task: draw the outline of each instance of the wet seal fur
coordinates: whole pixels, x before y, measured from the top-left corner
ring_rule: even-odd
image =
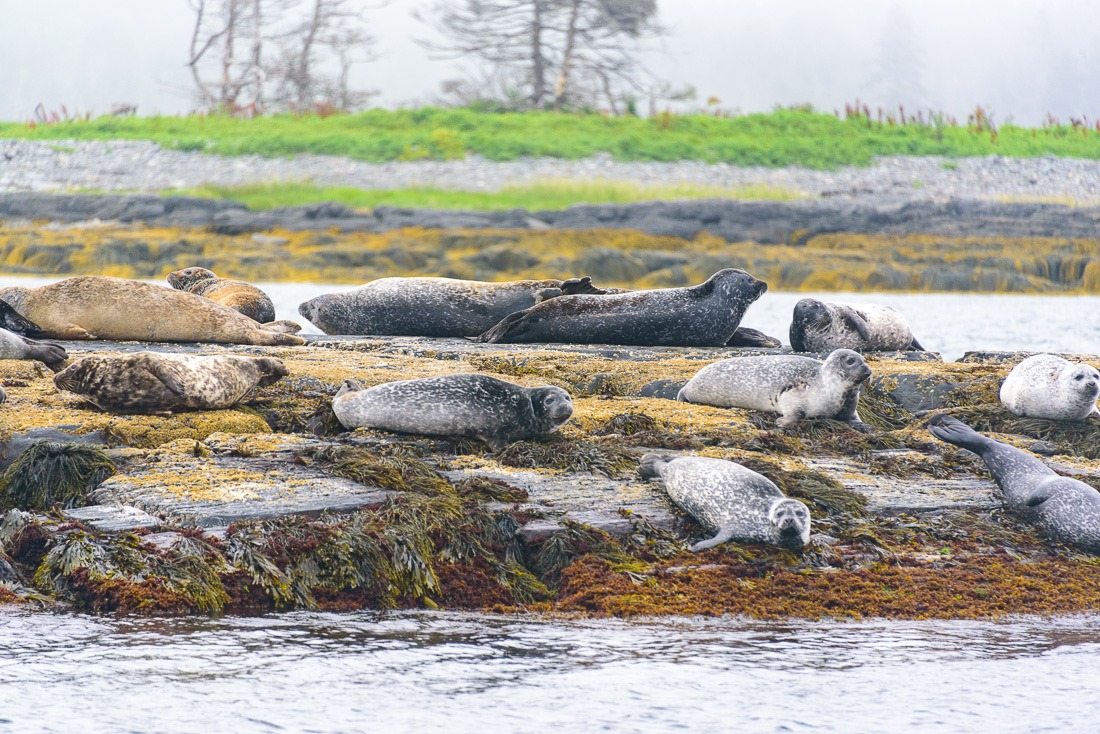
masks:
[[[214,272],[200,267],[191,267],[170,273],[167,277],[168,283],[175,289],[204,297],[228,307],[264,325],[265,329],[289,333],[295,333],[301,330],[300,325],[287,321],[276,322],[274,305],[269,296],[257,287],[246,282],[218,277]]]
[[[86,356],[53,377],[58,388],[81,395],[104,411],[125,414],[161,413],[186,410],[216,410],[230,407],[240,401],[254,388],[271,385],[289,373],[282,360],[267,357],[178,355],[153,352],[140,352],[117,356]]]
[[[798,352],[829,352],[836,349],[849,349],[860,352],[875,351],[926,351],[914,337],[908,324],[896,310],[889,306],[867,304],[857,305],[825,302],[809,298],[801,300],[795,305],[789,335],[792,348]]]
[[[694,375],[676,396],[679,401],[728,408],[741,408],[779,413],[778,426],[782,428],[791,427],[803,419],[828,418],[846,422],[861,431],[870,429],[858,417],[857,408],[860,386],[871,376],[871,371],[862,356],[851,350],[842,349],[832,352],[824,362],[804,356],[786,355],[747,356],[720,361],[707,365]]]
[[[442,337],[469,337],[482,333],[510,314],[565,294],[601,293],[587,277],[567,280],[528,280],[496,283],[435,277],[389,277],[372,281],[358,288],[346,292],[321,295],[299,305],[299,313],[327,335],[388,335]]]
[[[1082,421],[1099,413],[1096,402],[1100,392],[1100,372],[1087,364],[1075,364],[1053,354],[1038,354],[1027,358],[1014,367],[1002,384],[999,394],[1000,400],[1007,409],[1017,416],[1069,421]]]
[[[6,301],[22,315],[40,326],[44,334],[55,339],[232,343],[268,346],[304,345],[305,340],[298,336],[266,330],[255,321],[227,307],[202,297],[165,287],[132,280],[102,276],[79,276],[36,288],[14,287],[0,289],[0,299]]]
[[[725,268],[711,276],[705,283],[691,287],[647,290],[605,295],[565,295],[512,314],[478,337],[477,341],[492,343],[526,343],[539,342],[585,344],[614,344],[644,346],[725,346],[734,335],[748,307],[767,290],[767,285],[742,270]]]
[[[725,460],[692,456],[670,457],[652,453],[642,456],[638,473],[645,479],[662,478],[667,493],[675,504],[693,517],[707,531],[714,534],[712,538],[693,545],[691,550],[695,552],[715,547],[730,540],[778,545],[798,551],[809,541],[811,520],[808,508],[800,501],[786,497],[776,485],[765,477],[739,464]]]
[[[1023,451],[980,434],[964,423],[950,416],[939,414],[929,421],[929,431],[939,439],[977,454],[984,462],[1003,493],[1006,505],[1026,521],[1039,527],[1055,539],[1070,543],[1093,553],[1100,553],[1100,492],[1081,480],[1060,476],[1038,459]]]
[[[366,388],[354,380],[347,380],[332,401],[332,408],[341,424],[348,428],[366,427],[404,433],[445,436],[470,436],[483,441],[496,451],[515,441],[541,437],[553,432],[569,420],[573,411],[571,399],[566,391],[554,386],[527,388],[492,377],[474,374],[457,374],[444,376],[392,382]]]

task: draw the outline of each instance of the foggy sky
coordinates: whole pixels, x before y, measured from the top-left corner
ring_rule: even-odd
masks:
[[[916,103],[964,117],[979,103],[993,110],[995,120],[1038,125],[1049,111],[1065,121],[1071,114],[1100,120],[1100,3],[1083,0],[780,0],[659,0],[661,20],[672,32],[646,60],[666,80],[696,87],[699,105],[713,95],[726,108],[748,112],[807,102],[828,113],[857,98],[876,104]],[[0,120],[29,120],[37,104],[103,113],[115,102],[137,103],[141,115],[188,112],[192,108],[191,81],[184,64],[194,16],[186,0],[0,0]],[[460,62],[431,60],[414,39],[430,37],[430,30],[410,16],[411,9],[429,6],[428,0],[391,0],[386,7],[368,12],[381,58],[356,70],[357,84],[380,91],[373,104],[391,106],[430,102],[437,97],[441,80],[462,76]]]

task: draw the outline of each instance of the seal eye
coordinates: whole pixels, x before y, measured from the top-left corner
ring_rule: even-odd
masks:
[[[856,362],[855,358],[850,358],[847,360],[847,364],[852,365],[854,365]]]
[[[1075,378],[1075,380],[1080,381],[1084,379],[1084,375],[1082,374],[1078,374]]]

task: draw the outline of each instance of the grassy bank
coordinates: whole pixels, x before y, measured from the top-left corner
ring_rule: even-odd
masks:
[[[1038,130],[1005,124],[998,128],[982,114],[963,125],[941,117],[898,119],[849,112],[848,118],[802,110],[778,110],[772,113],[731,116],[661,114],[651,118],[609,117],[598,114],[491,113],[462,109],[421,108],[401,110],[372,110],[358,114],[321,117],[283,115],[251,119],[211,116],[128,118],[107,117],[50,124],[0,123],[0,138],[103,140],[120,139],[151,140],[167,147],[231,155],[254,154],[273,157],[301,154],[343,155],[366,161],[381,161],[460,158],[472,152],[493,160],[510,160],[526,156],[546,156],[573,159],[604,151],[621,160],[697,160],[749,166],[803,166],[819,168],[866,164],[881,155],[1003,156],[1028,157],[1047,155],[1100,159],[1100,131],[1082,126],[1053,125]]]
[[[0,228],[0,272],[42,275],[96,274],[135,278],[160,278],[170,271],[200,264],[228,277],[265,281],[362,283],[379,277],[425,275],[492,281],[589,275],[602,285],[648,288],[688,285],[701,282],[721,268],[742,267],[780,290],[1059,293],[1095,293],[1100,290],[1100,239],[943,237],[930,235],[882,236],[837,233],[817,235],[798,247],[729,242],[705,233],[691,241],[628,230],[429,230],[412,228],[379,234],[275,231],[264,237],[222,235],[203,230],[125,227],[46,229],[27,227]]]
[[[586,180],[548,179],[525,185],[509,185],[497,191],[459,191],[427,187],[386,190],[367,190],[349,187],[321,187],[308,182],[283,182],[229,187],[209,185],[193,189],[169,191],[167,195],[184,195],[240,201],[255,210],[286,206],[299,206],[323,202],[336,202],[357,208],[369,209],[384,205],[401,207],[472,210],[501,210],[524,208],[532,211],[564,209],[577,204],[626,203],[646,201],[709,198],[788,200],[804,198],[799,192],[789,189],[764,185],[725,187],[687,184],[649,185],[625,181],[601,179]]]

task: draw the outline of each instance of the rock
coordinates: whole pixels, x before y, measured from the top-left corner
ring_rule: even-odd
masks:
[[[642,387],[638,394],[641,397],[662,398],[671,400],[675,400],[679,392],[687,383],[687,381],[662,379],[649,383]]]
[[[115,505],[100,504],[63,510],[64,517],[81,522],[103,532],[127,532],[140,529],[153,529],[161,525],[161,521],[144,511],[136,507],[125,505]]]

